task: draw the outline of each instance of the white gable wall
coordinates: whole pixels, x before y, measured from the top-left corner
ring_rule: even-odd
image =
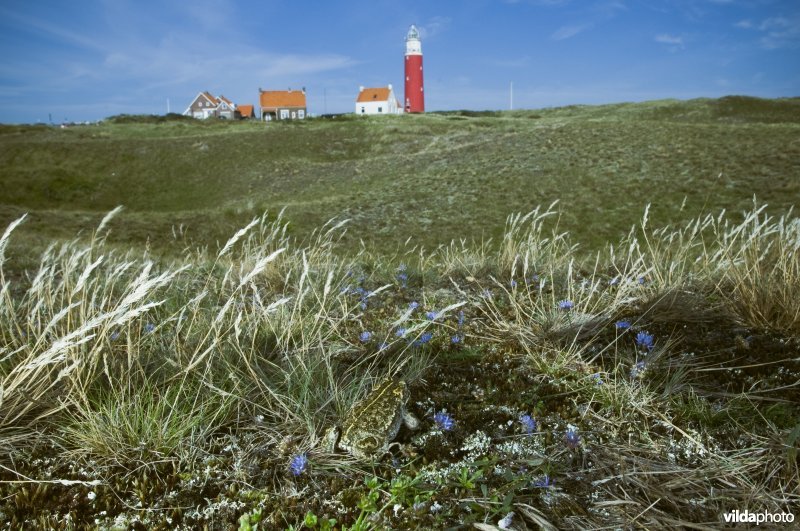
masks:
[[[398,106],[396,98],[392,89],[390,89],[388,101],[378,101],[356,102],[355,107],[355,113],[358,115],[374,115],[395,114],[399,114],[402,112],[402,108]]]

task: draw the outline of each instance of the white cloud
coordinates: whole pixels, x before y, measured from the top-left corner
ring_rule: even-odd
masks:
[[[791,22],[788,18],[784,17],[771,17],[763,20],[759,27],[760,31],[766,31],[786,28],[792,26]]]
[[[434,16],[423,25],[417,26],[420,33],[420,38],[424,41],[444,32],[449,26],[452,20],[448,17]]]
[[[571,38],[575,36],[589,28],[591,26],[588,24],[581,25],[566,25],[561,27],[554,32],[550,37],[554,40],[563,40]]]
[[[355,65],[357,61],[344,55],[329,53],[305,54],[278,53],[240,47],[215,47],[215,53],[205,53],[193,47],[175,48],[168,44],[148,48],[114,52],[106,58],[106,67],[116,75],[130,77],[142,86],[151,88],[188,85],[193,85],[195,91],[223,84],[227,86],[250,86],[254,92],[255,87],[269,83],[282,85],[302,83],[298,78],[345,68]]]
[[[684,41],[682,37],[668,34],[664,33],[664,34],[655,35],[654,40],[656,42],[665,45],[670,52],[676,52],[684,48]]]
[[[65,28],[45,21],[0,8],[0,15],[4,18],[18,21],[18,27],[32,31],[61,41],[65,44],[84,48],[89,50],[100,51],[104,49],[103,45],[99,42],[92,39],[81,33],[72,32]]]
[[[675,45],[682,46],[683,44],[683,39],[680,37],[667,34],[660,34],[655,36],[654,40],[659,43],[671,45]]]
[[[770,50],[782,48],[795,48],[800,47],[800,15],[796,15],[792,17],[780,16],[771,17],[763,19],[759,24],[750,19],[744,19],[734,24],[735,28],[757,31],[762,33],[759,43],[762,48]]]
[[[627,10],[625,2],[621,0],[598,0],[581,5],[582,14],[577,16],[579,17],[576,22],[563,25],[550,35],[551,39],[558,41],[571,38],[585,31],[596,27],[601,26],[610,20],[615,18],[619,12]]]
[[[761,46],[766,49],[793,48],[800,47],[800,15],[790,18],[782,17],[773,17],[763,20],[758,29],[766,33],[760,40]]]

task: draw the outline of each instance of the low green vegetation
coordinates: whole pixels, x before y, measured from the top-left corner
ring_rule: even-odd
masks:
[[[498,250],[455,243],[430,253],[415,251],[389,257],[364,250],[349,256],[339,247],[346,223],[327,224],[300,243],[287,235],[284,219],[263,217],[238,230],[213,257],[192,251],[170,262],[157,261],[140,247],[121,254],[105,238],[121,222],[110,214],[85,238],[50,246],[22,278],[0,271],[0,419],[2,518],[14,527],[50,528],[90,525],[116,529],[135,527],[353,529],[437,527],[469,523],[537,525],[547,529],[637,525],[653,528],[719,524],[729,510],[790,512],[799,499],[800,335],[800,223],[795,217],[772,217],[760,206],[735,223],[721,215],[696,218],[675,229],[651,230],[645,220],[617,246],[609,246],[594,257],[579,253],[567,234],[555,231],[556,213],[542,210],[509,218]],[[403,428],[389,454],[362,461],[325,447],[322,435],[386,375],[404,379],[411,388],[410,410],[423,421],[416,432]],[[7,263],[9,245],[26,219],[8,228],[0,243],[0,264]]]
[[[569,108],[507,113],[451,113],[383,121],[349,119],[271,126],[119,117],[101,125],[62,130],[40,127],[3,127],[0,136],[4,191],[0,243],[0,521],[14,528],[398,529],[454,527],[572,529],[601,528],[719,528],[729,511],[796,513],[800,496],[800,221],[790,210],[798,182],[797,102],[729,98],[721,100]],[[326,445],[325,433],[387,375],[406,381],[418,429],[403,427],[386,454],[360,460]],[[239,161],[195,160],[173,147],[196,145],[196,153],[241,148]],[[247,193],[248,183],[257,181],[266,188]],[[255,174],[279,168],[260,182]],[[266,152],[244,149],[259,141]],[[110,159],[125,178],[111,175]],[[524,175],[539,176],[521,189]]]
[[[662,226],[723,208],[736,214],[750,207],[754,193],[777,213],[784,213],[800,195],[798,130],[800,121],[800,101],[731,97],[718,100],[668,101],[492,113],[457,112],[362,119],[353,116],[288,123],[263,123],[120,117],[95,125],[59,129],[42,126],[0,126],[0,223],[6,225],[27,211],[30,219],[22,229],[28,241],[39,241],[44,248],[51,237],[70,238],[80,230],[90,231],[107,211],[124,204],[123,223],[109,235],[110,242],[149,244],[153,250],[175,252],[174,238],[193,248],[209,245],[213,250],[235,230],[263,212],[284,210],[290,233],[301,237],[332,218],[351,219],[344,242],[355,251],[362,240],[376,250],[393,253],[408,239],[429,249],[463,238],[477,242],[501,238],[505,216],[560,201],[560,227],[590,252],[624,236],[650,202],[652,223]]]

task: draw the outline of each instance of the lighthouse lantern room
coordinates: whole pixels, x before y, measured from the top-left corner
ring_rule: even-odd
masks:
[[[421,44],[419,32],[413,24],[409,30],[406,39],[405,68],[405,112],[414,113],[419,113],[424,112],[424,96],[423,73],[423,66]]]

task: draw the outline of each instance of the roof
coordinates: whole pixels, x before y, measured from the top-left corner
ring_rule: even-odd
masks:
[[[212,103],[216,104],[218,103],[218,99],[210,93],[206,91],[205,91],[201,93],[201,94]]]
[[[262,109],[267,108],[285,108],[289,107],[306,108],[306,98],[305,93],[301,90],[289,90],[287,91],[260,91],[260,105]]]
[[[254,114],[254,105],[250,104],[242,104],[244,105],[239,105],[237,108],[241,115],[242,116],[246,117],[253,116]]]
[[[233,108],[234,105],[232,101],[231,101],[223,95],[220,95],[217,99],[217,101],[223,101]]]
[[[365,88],[358,94],[357,102],[384,101],[389,101],[390,89],[387,87],[382,87],[380,88]]]

